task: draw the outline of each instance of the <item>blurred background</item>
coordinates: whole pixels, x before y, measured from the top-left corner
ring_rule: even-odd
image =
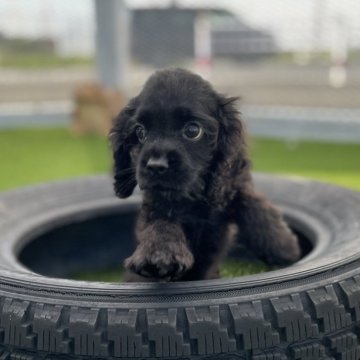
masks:
[[[251,0],[225,0],[221,1],[201,0],[156,1],[152,0],[0,0],[0,191],[33,183],[111,171],[111,159],[106,137],[112,118],[124,105],[129,98],[137,93],[150,74],[156,69],[171,66],[184,67],[197,72],[212,82],[218,91],[242,98],[239,104],[250,135],[250,147],[255,170],[314,178],[360,190],[360,2],[356,0]]]

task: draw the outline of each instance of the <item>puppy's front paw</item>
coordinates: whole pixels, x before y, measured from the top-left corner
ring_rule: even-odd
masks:
[[[156,278],[169,281],[178,279],[191,268],[194,262],[193,256],[189,249],[182,243],[174,243],[168,243],[150,249],[145,246],[139,245],[131,257],[127,258],[124,264],[126,269],[145,277]]]

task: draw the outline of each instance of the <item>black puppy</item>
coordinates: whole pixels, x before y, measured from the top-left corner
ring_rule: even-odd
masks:
[[[118,197],[125,198],[131,195],[137,183],[143,191],[143,202],[136,226],[137,247],[133,255],[124,261],[126,269],[141,276],[137,280],[143,281],[145,277],[154,280],[197,280],[218,277],[218,262],[225,256],[234,238],[229,233],[232,224],[237,224],[239,241],[251,248],[269,263],[285,264],[299,260],[300,248],[296,237],[292,234],[279,213],[268,201],[254,191],[242,123],[234,103],[236,99],[223,96],[214,91],[210,84],[197,75],[183,69],[168,69],[158,71],[149,78],[140,94],[131,100],[115,120],[110,136],[114,155],[115,190]]]

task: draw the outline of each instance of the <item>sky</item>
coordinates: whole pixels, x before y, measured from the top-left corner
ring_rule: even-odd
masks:
[[[286,49],[312,47],[316,41],[329,47],[335,37],[339,38],[339,33],[353,47],[360,47],[360,0],[229,0],[222,0],[221,5],[230,10],[248,24],[270,31],[277,39],[280,46]],[[93,37],[95,27],[94,18],[93,0],[0,0],[0,32],[12,35],[35,37],[47,34],[59,40],[60,52],[75,51],[86,53],[93,51],[94,44]],[[127,4],[132,8],[140,7],[165,6],[171,3],[175,3],[181,6],[219,6],[219,0],[128,0]]]

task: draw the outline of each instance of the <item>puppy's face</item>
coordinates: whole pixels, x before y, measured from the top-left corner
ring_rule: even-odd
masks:
[[[140,94],[135,98],[131,100],[127,108],[122,111],[116,120],[111,135],[114,153],[115,167],[115,189],[118,196],[125,197],[130,195],[137,182],[142,190],[156,193],[163,193],[176,196],[189,197],[198,196],[206,184],[206,176],[215,153],[219,147],[219,140],[222,124],[219,113],[219,97],[207,82],[198,76],[184,70],[164,70],[156,73],[148,80]]]
[[[153,99],[144,99],[131,121],[132,130],[136,137],[136,144],[132,148],[130,152],[133,165],[136,169],[136,179],[141,189],[156,192],[176,193],[176,195],[187,196],[199,193],[204,185],[203,177],[208,167],[215,149],[218,129],[218,123],[200,102],[195,99],[191,102],[185,95],[185,98],[170,92],[168,92],[166,101],[157,101]]]

